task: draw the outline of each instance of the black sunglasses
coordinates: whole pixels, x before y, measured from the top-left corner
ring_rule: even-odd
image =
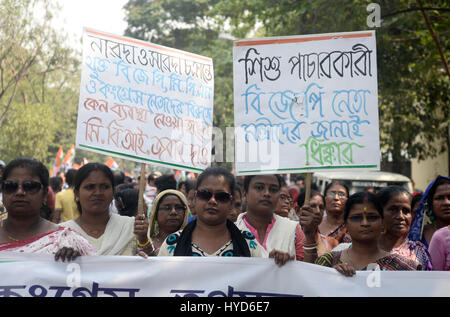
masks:
[[[223,191],[212,193],[211,191],[207,190],[198,190],[196,193],[196,197],[202,200],[207,201],[209,201],[214,195],[214,199],[218,202],[225,203],[231,201],[232,197],[232,195],[228,193]]]
[[[7,180],[2,183],[2,190],[4,194],[12,194],[16,193],[20,185],[25,194],[35,194],[40,191],[40,190],[43,186],[40,182],[32,181],[26,181],[21,184],[21,186],[18,182]]]

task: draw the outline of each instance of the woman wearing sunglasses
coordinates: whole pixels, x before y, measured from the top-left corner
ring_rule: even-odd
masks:
[[[234,176],[225,168],[218,166],[216,167],[210,167],[200,174],[197,180],[195,203],[197,218],[189,223],[184,230],[171,235],[167,238],[161,247],[158,256],[167,256],[171,255],[180,256],[228,256],[251,257],[271,257],[275,259],[275,263],[281,266],[289,259],[288,255],[284,253],[276,251],[268,255],[266,252],[256,240],[254,235],[247,231],[242,231],[238,229],[234,223],[227,219],[230,212],[233,207],[233,195],[236,186]]]
[[[227,219],[228,215],[232,208],[233,197],[232,196],[235,186],[235,180],[233,175],[226,169],[222,167],[210,167],[200,174],[197,180],[195,199],[197,218],[193,220],[182,230],[168,236],[161,247],[158,256],[248,256],[263,256],[264,250],[256,243],[251,235],[246,236],[230,221]]]
[[[114,196],[114,176],[108,166],[98,163],[89,163],[78,169],[74,182],[74,189],[75,199],[80,215],[78,218],[62,223],[63,226],[67,226],[81,233],[94,247],[97,251],[97,255],[125,255],[130,256],[135,255],[141,250],[148,254],[152,252],[152,246],[147,236],[148,226],[148,220],[142,215],[138,215],[134,217],[123,216],[109,212],[109,208]]]
[[[345,276],[353,276],[357,270],[363,270],[372,269],[398,271],[399,270],[416,270],[421,269],[421,266],[415,262],[400,255],[387,252],[380,248],[378,244],[378,240],[383,230],[383,209],[374,194],[367,192],[361,192],[351,195],[346,203],[344,211],[344,222],[349,233],[352,239],[352,243],[351,247],[342,251],[333,251],[318,258],[314,263],[324,266],[333,267]]]
[[[183,229],[186,225],[190,214],[188,204],[188,202],[183,194],[179,191],[170,189],[161,192],[155,199],[152,207],[150,221],[149,235],[153,244],[155,256],[157,254],[162,244],[169,235]]]
[[[48,170],[40,161],[30,158],[19,158],[12,161],[6,166],[2,178],[2,185],[3,201],[8,213],[8,218],[0,222],[0,251],[6,251],[30,253],[55,254],[55,259],[71,260],[81,255],[95,255],[95,249],[82,236],[70,229],[65,228],[46,220],[41,217],[41,209],[46,201],[49,178]]]

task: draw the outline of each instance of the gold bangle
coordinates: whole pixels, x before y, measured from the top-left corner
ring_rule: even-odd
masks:
[[[146,243],[142,244],[141,244],[138,239],[137,244],[140,248],[143,248],[147,246],[147,245],[151,243],[151,239],[148,238]]]

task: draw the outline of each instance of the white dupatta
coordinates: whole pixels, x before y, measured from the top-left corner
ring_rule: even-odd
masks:
[[[97,246],[97,255],[123,255],[124,250],[135,237],[134,230],[134,224],[135,218],[133,217],[122,216],[117,214],[111,214],[103,235],[98,239],[96,239],[90,236],[73,220],[71,220],[61,224],[61,226],[70,228],[80,233],[95,246]],[[103,239],[100,246],[96,243],[99,239]]]

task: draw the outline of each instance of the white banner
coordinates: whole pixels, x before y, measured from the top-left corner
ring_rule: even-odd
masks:
[[[76,144],[78,148],[150,164],[196,172],[200,172],[210,165],[213,116],[214,82],[213,63],[210,58],[130,38],[113,35],[85,28],[83,35],[83,57],[78,116]]]
[[[233,51],[234,67],[234,83],[236,172],[240,175],[255,174],[309,172],[334,169],[342,170],[353,169],[379,170],[380,161],[376,51],[375,31],[364,32],[339,33],[241,40],[235,42]]]
[[[384,297],[413,296],[421,297],[450,296],[450,272],[404,272],[358,271],[354,277],[345,277],[333,269],[296,261],[289,262],[281,268],[276,265],[272,259],[251,258],[187,257],[152,257],[148,259],[137,257],[113,256],[86,256],[69,263],[55,262],[52,256],[4,252],[0,254],[0,297],[108,297],[112,296],[125,297],[267,297],[289,296],[366,297],[380,296]]]

